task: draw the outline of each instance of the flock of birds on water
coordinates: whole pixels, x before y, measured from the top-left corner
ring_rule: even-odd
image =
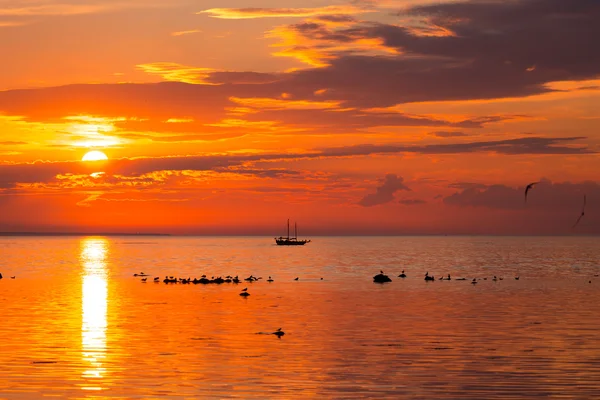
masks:
[[[372,280],[376,283],[383,283],[392,282],[392,279],[382,271],[380,273],[374,276]],[[438,280],[441,281],[448,281],[452,280],[451,274],[447,274],[446,277],[442,276],[440,278],[436,279],[433,275],[429,275],[429,272],[426,272],[424,279],[426,282]],[[486,277],[482,278],[474,278],[471,280],[471,284],[477,284],[481,279],[486,280],[489,278]],[[403,279],[408,277],[403,269],[401,273],[398,277]],[[493,276],[492,281],[504,280],[504,278],[502,277]],[[463,277],[454,279],[454,280],[459,281],[465,281],[470,280]],[[521,276],[515,276],[514,279],[519,280]]]

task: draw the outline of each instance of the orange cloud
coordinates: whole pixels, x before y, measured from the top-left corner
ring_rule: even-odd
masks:
[[[347,5],[343,6],[329,6],[317,8],[213,8],[199,12],[198,14],[209,14],[211,17],[223,19],[243,19],[266,18],[289,17],[308,17],[332,14],[340,15],[359,14],[373,11],[373,10]]]
[[[204,68],[187,66],[176,63],[168,62],[157,62],[151,63],[137,65],[138,69],[149,74],[160,76],[163,80],[167,81],[184,82],[184,83],[197,84],[213,85],[215,84],[206,81],[215,70],[210,68]]]
[[[350,40],[340,41],[330,40],[329,37],[334,37],[341,31],[325,26],[328,24],[304,23],[296,25],[276,27],[265,34],[265,38],[278,39],[278,43],[272,45],[272,47],[282,49],[272,54],[275,56],[295,58],[305,64],[315,67],[325,67],[341,53],[349,53],[365,55],[399,55],[399,50],[386,45],[382,38],[375,38],[355,37]]]
[[[179,36],[187,35],[196,33],[200,33],[203,31],[196,29],[192,30],[189,30],[173,32],[172,31],[171,35],[176,37]]]
[[[269,98],[249,98],[229,97],[231,101],[246,107],[249,107],[263,109],[274,109],[313,110],[336,109],[340,107],[340,101],[320,101],[298,100],[285,100]]]

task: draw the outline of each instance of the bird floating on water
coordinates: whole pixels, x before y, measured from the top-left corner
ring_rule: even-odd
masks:
[[[267,282],[273,282],[274,280],[270,277],[272,276],[269,276]]]
[[[377,283],[381,283],[392,282],[392,281],[388,276],[383,273],[383,271],[380,271],[380,274],[375,275],[373,278],[373,282]]]
[[[282,328],[278,328],[275,332],[271,333],[273,334],[280,338],[281,336],[285,335],[285,332],[282,331]]]
[[[402,270],[402,272],[398,277],[402,278],[406,278],[406,275],[404,270]]]
[[[586,199],[586,195],[584,194],[582,210],[580,215],[576,222],[575,223],[572,228],[573,229],[577,226],[585,214]]]

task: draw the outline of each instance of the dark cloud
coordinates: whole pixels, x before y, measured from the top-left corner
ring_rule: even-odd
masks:
[[[436,144],[416,146],[412,145],[358,145],[324,149],[322,154],[332,156],[345,156],[375,154],[398,153],[441,154],[448,154],[482,152],[493,152],[506,155],[527,154],[592,154],[597,153],[585,146],[574,147],[562,145],[585,138],[580,137],[545,138],[539,137],[526,137],[522,138],[494,141],[488,141],[442,144]]]
[[[577,216],[581,209],[584,194],[587,194],[588,204],[588,211],[595,210],[600,211],[600,202],[593,199],[600,199],[600,183],[589,181],[578,183],[565,182],[561,183],[553,183],[547,180],[543,180],[528,193],[527,205],[524,201],[525,184],[521,187],[511,187],[503,185],[492,185],[484,188],[478,187],[471,187],[444,198],[443,202],[447,205],[463,207],[481,207],[493,209],[518,210],[528,209],[532,211],[539,210],[565,212]]]
[[[400,190],[411,191],[403,182],[403,178],[399,177],[395,174],[389,174],[385,176],[383,184],[376,189],[376,193],[367,194],[364,198],[360,200],[359,204],[365,207],[369,207],[388,203],[394,200],[394,193]]]
[[[314,19],[321,21],[331,22],[342,23],[356,22],[357,20],[353,16],[347,15],[323,15],[315,18]]]
[[[488,187],[487,185],[479,183],[465,182],[457,182],[449,185],[448,186],[449,188],[462,189],[484,189]]]
[[[358,106],[375,105],[381,106],[407,102],[441,100],[483,99],[532,95],[550,91],[544,84],[552,81],[590,79],[595,78],[600,72],[600,52],[589,52],[595,45],[595,38],[600,37],[600,7],[597,0],[517,0],[513,1],[470,1],[430,4],[402,11],[400,15],[421,17],[434,29],[444,29],[453,35],[421,35],[414,27],[360,22],[349,28],[335,29],[324,24],[312,23],[290,25],[288,28],[316,42],[315,49],[327,43],[347,44],[365,39],[381,39],[386,46],[399,50],[399,56],[376,57],[339,52],[328,68],[299,71],[293,77],[293,82],[303,82],[306,89],[321,85],[330,88],[328,95],[346,99],[350,105]]]
[[[458,131],[438,131],[434,132],[428,133],[433,136],[445,138],[453,137],[457,137],[470,136],[467,133]]]
[[[228,71],[218,71],[211,73],[206,81],[210,83],[223,84],[261,84],[277,82],[283,78],[283,74],[269,73],[261,73],[249,71],[242,72]]]
[[[427,201],[420,199],[401,199],[403,200],[399,200],[399,202],[400,204],[410,206],[415,205],[419,205],[426,204],[427,202]]]

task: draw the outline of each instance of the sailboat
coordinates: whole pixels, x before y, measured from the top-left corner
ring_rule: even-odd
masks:
[[[311,242],[311,240],[298,240],[297,235],[297,225],[295,222],[294,229],[294,233],[295,233],[294,237],[290,237],[289,230],[290,229],[289,224],[289,220],[288,218],[287,225],[287,237],[284,237],[280,236],[279,238],[275,238],[276,244],[279,245],[291,246],[294,245],[304,245],[307,243]]]

